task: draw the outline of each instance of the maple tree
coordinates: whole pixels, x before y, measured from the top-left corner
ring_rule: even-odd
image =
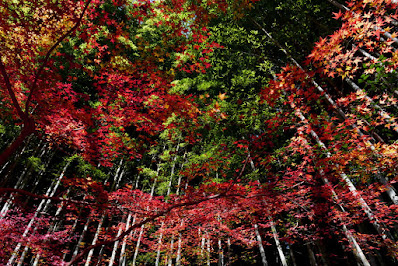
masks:
[[[397,259],[396,226],[398,217],[396,186],[397,160],[396,87],[396,1],[355,0],[343,5],[333,0],[327,1],[150,1],[39,1],[7,0],[0,4],[0,53],[1,135],[5,142],[0,159],[2,208],[0,214],[1,241],[0,261],[10,265],[26,263],[59,265],[64,264],[209,265],[217,261],[220,265],[259,264],[356,264],[364,265],[395,264]],[[333,16],[342,23],[329,21],[334,7],[341,9]],[[325,33],[325,28],[329,31],[312,48],[312,42]],[[326,12],[330,18],[321,21]]]

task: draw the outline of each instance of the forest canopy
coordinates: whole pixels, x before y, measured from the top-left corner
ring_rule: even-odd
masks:
[[[398,205],[397,186],[398,138],[397,109],[398,23],[397,2],[390,0],[354,0],[345,2],[333,0],[268,1],[264,0],[34,0],[2,0],[0,7],[0,265],[180,265],[398,265]]]

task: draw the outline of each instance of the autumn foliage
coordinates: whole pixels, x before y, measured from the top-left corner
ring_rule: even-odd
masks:
[[[342,262],[374,265],[378,259],[383,263],[397,263],[398,198],[396,191],[398,152],[398,125],[396,120],[397,86],[397,2],[388,0],[382,1],[352,0],[345,5],[330,1],[340,9],[333,16],[342,23],[331,35],[321,37],[303,63],[299,64],[285,48],[248,14],[261,7],[264,1],[134,1],[116,0],[6,1],[0,2],[0,122],[7,130],[1,131],[7,141],[0,156],[1,175],[0,262],[12,265],[29,261],[33,265],[64,265],[116,263],[152,264],[202,265],[217,261],[223,265],[239,263],[233,252],[246,252],[264,263],[275,249],[282,264],[295,262],[294,249],[313,264],[320,261],[326,265]],[[229,73],[217,60],[225,53],[243,48],[219,37],[216,27],[229,19],[232,23],[251,25],[254,36],[264,32],[261,41],[275,44],[291,64],[274,58],[280,65],[265,68],[263,77],[257,77],[260,70]],[[24,172],[18,172],[18,166],[28,153]],[[255,44],[249,55],[256,54],[263,44]],[[9,139],[7,129],[18,133]],[[253,62],[268,60],[255,56]]]

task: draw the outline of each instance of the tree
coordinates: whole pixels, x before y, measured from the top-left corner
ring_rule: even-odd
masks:
[[[2,155],[7,162],[2,169],[2,239],[10,243],[0,254],[3,263],[60,264],[155,264],[235,264],[296,264],[300,259],[311,265],[332,263],[372,265],[396,263],[397,212],[395,188],[397,152],[394,114],[396,62],[394,43],[395,34],[396,4],[389,1],[364,1],[350,1],[346,7],[334,1],[284,1],[135,1],[50,2],[7,1],[1,4],[3,46],[1,92],[4,97],[1,116],[5,137],[15,130],[12,123],[21,125],[21,134]],[[336,6],[345,10],[334,15],[343,20],[341,25],[324,16]],[[62,149],[47,151],[47,142]],[[311,43],[324,34],[312,50]],[[23,50],[19,51],[16,42],[22,43]],[[36,135],[22,142],[34,131]],[[29,168],[17,167],[25,162]],[[36,145],[39,138],[45,145]],[[67,250],[63,256],[60,246]],[[240,254],[239,262],[233,254]],[[17,224],[25,225],[15,230]]]

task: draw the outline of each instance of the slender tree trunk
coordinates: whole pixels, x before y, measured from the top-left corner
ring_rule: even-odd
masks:
[[[305,244],[307,248],[311,264],[311,266],[318,266],[318,264],[316,260],[315,255],[309,243]]]
[[[15,168],[17,164],[18,158],[22,156],[22,155],[28,147],[33,135],[29,135],[24,142],[24,144],[22,150],[16,154],[14,158],[13,157],[11,161],[11,158],[4,164],[0,172],[1,181],[0,182],[0,186],[6,186],[7,180],[10,173],[12,173]],[[7,167],[10,163],[12,160],[13,162],[10,167]],[[3,172],[6,170],[7,170],[7,172]]]
[[[354,237],[344,224],[343,225],[343,230],[353,250],[353,252],[356,258],[362,265],[366,266],[370,266],[369,262],[365,256],[361,248]],[[342,211],[345,212],[344,208],[339,204],[338,204],[339,200],[337,195],[333,188],[330,184],[328,180],[325,176],[322,169],[319,171],[323,178],[324,183],[329,186],[332,193],[332,195],[338,205]],[[252,160],[249,152],[249,159],[252,169],[255,170],[254,162]],[[299,114],[301,119],[304,118],[304,117],[299,110],[298,113]],[[260,235],[258,234],[258,230],[256,227],[256,231],[257,229],[256,235]],[[316,136],[316,133],[312,131],[310,132],[313,132]],[[318,139],[320,142],[319,138]],[[255,227],[257,226],[256,224]],[[261,235],[260,238],[261,240]]]
[[[218,239],[218,249],[219,253],[218,260],[218,265],[220,266],[224,266],[224,253],[223,251],[221,239]]]
[[[394,119],[390,117],[390,115],[386,112],[378,105],[368,96],[367,96],[365,91],[363,90],[349,78],[346,78],[345,81],[356,91],[365,94],[365,97],[368,102],[372,103],[372,106],[377,109],[377,111],[379,115],[386,123],[386,124],[390,125],[393,130],[398,133],[398,125],[395,125],[395,123]]]
[[[27,136],[25,143],[25,144],[20,152],[15,155],[14,161],[20,157],[25,151],[28,145],[32,135],[28,137]],[[4,165],[0,165],[1,169],[0,172],[0,176],[4,176],[6,175],[2,173],[6,170],[6,169],[11,160],[9,159]],[[4,184],[4,180],[2,180],[0,184]],[[14,142],[15,139],[13,139],[11,143]]]
[[[26,237],[32,227],[34,222],[43,208],[44,207],[48,206],[50,200],[48,200],[43,199],[40,203],[35,212],[33,217],[32,217],[24,231],[24,232],[22,236],[23,238]],[[67,163],[61,173],[57,181],[53,185],[48,188],[45,194],[46,196],[53,197],[60,183],[63,178],[67,168],[69,165],[69,163]],[[18,243],[16,247],[14,249],[13,254],[9,260],[7,264],[8,265],[13,265],[14,262],[18,255],[18,253],[21,247],[22,247],[22,243]]]
[[[137,241],[135,251],[134,253],[132,265],[135,266],[136,264],[137,257],[139,252],[140,243],[142,238],[144,227],[144,225],[142,225],[140,229],[140,231]]]
[[[271,228],[273,235],[277,248],[280,259],[283,266],[288,266],[287,263],[285,256],[283,252],[283,250],[279,240],[278,234],[276,230],[274,222],[271,219]]]
[[[21,146],[27,137],[33,134],[35,130],[34,131],[34,126],[32,127],[24,127],[17,138],[0,154],[0,166],[3,166],[11,157]]]
[[[372,213],[368,205],[359,194],[354,186],[345,173],[340,172],[339,174],[355,197],[359,200],[362,207],[375,228],[381,236],[385,239],[387,238],[386,234],[389,234],[380,226],[378,221]],[[312,82],[319,92],[323,93],[325,97],[329,102],[338,112],[343,119],[346,120],[346,115],[336,104],[326,92],[311,78]],[[303,69],[296,61],[295,59],[291,57],[289,53],[263,28],[255,21],[254,21],[266,34],[288,57],[295,65],[301,69]],[[321,147],[324,150],[327,157],[331,157],[331,155],[326,148],[326,147],[320,140],[317,134],[311,129],[311,134],[316,141]],[[300,110],[299,110],[293,106],[291,107],[296,111],[298,116],[303,122],[307,123],[305,118],[302,114]],[[357,128],[354,124],[354,129],[360,134],[364,134]]]
[[[62,222],[58,221],[55,221],[50,227],[47,232],[47,234],[49,234],[56,231],[58,227],[58,225]],[[38,265],[40,257],[41,257],[41,253],[39,252],[31,261],[31,265],[36,266]],[[55,218],[59,217],[60,214],[63,208],[64,208],[65,202],[61,202],[61,203],[57,209],[55,214],[54,217]],[[70,190],[68,189],[65,195],[65,197],[69,194]],[[47,241],[45,240],[45,242],[49,242]]]
[[[210,266],[211,264],[211,259],[210,261],[211,254],[211,250],[210,235],[207,240],[207,265]]]
[[[121,159],[118,164],[116,172],[113,176],[113,179],[112,184],[110,189],[111,191],[115,189],[115,187],[117,188],[119,182],[123,175],[124,171],[122,170],[123,166],[123,160]],[[102,230],[102,226],[106,218],[106,217],[105,213],[103,213],[97,226],[97,229],[91,244],[94,245],[97,243],[100,234]],[[94,253],[94,249],[91,249],[88,254],[87,257],[86,261],[85,266],[89,266],[91,262]],[[107,181],[104,182],[107,183]]]
[[[116,241],[114,244],[112,251],[111,257],[109,261],[109,264],[107,265],[111,266],[113,265],[115,260],[117,251],[119,246],[119,241]],[[118,234],[117,232],[117,237],[119,237],[121,235],[123,227],[119,225]],[[121,220],[124,221],[126,217],[124,216],[125,217]]]
[[[226,266],[230,266],[232,262],[231,253],[231,241],[229,237],[227,240],[227,259]]]
[[[296,260],[294,254],[293,250],[291,245],[289,245],[289,252],[290,256],[293,266],[297,266]]]
[[[181,233],[179,234],[178,243],[177,255],[176,260],[176,266],[180,266],[181,264],[181,254],[182,242]]]
[[[162,243],[163,233],[161,232],[158,239],[158,244],[156,258],[155,262],[155,266],[158,266],[160,261],[160,253],[161,249],[160,247]],[[161,229],[161,231],[164,225],[164,221],[162,221],[160,227]]]
[[[339,171],[339,174],[347,186],[350,191],[359,202],[362,208],[377,231],[382,237],[384,239],[386,239],[388,234],[389,234],[380,224],[379,220],[375,217],[372,211],[368,205],[358,192],[355,186],[344,172]],[[319,138],[317,134],[312,130],[309,132],[316,142],[322,149],[327,158],[331,158],[331,154],[327,149],[325,145]],[[296,110],[297,112],[296,113],[302,121],[306,123],[306,119],[305,118],[302,114],[300,110]],[[390,235],[389,238],[394,239]]]
[[[199,236],[203,236],[201,238],[201,243],[200,247],[201,247],[200,251],[201,261],[204,257],[205,243],[205,235],[201,233],[201,229],[199,227],[198,234]]]
[[[126,263],[126,252],[127,240],[127,236],[123,238],[123,240],[120,254],[119,261],[119,266],[124,266]],[[132,216],[131,212],[130,214],[129,212],[126,224],[126,229],[124,230],[128,230],[130,225],[130,221]],[[135,183],[135,189],[138,189],[139,185],[140,175],[137,175],[137,177]],[[135,223],[136,218],[136,214],[134,214],[132,225],[136,224]],[[129,236],[131,237],[134,231],[135,234],[135,230],[131,232]]]
[[[88,230],[89,225],[91,221],[91,219],[92,218],[88,217],[85,224],[84,225],[83,230],[79,237],[79,239],[72,254],[72,259],[76,256],[77,256],[80,246],[85,237]],[[75,224],[77,225],[78,220],[76,218]]]
[[[172,235],[170,243],[170,247],[169,254],[167,262],[167,266],[172,266],[173,255],[174,245],[174,235]]]
[[[169,196],[171,192],[172,183],[176,165],[177,155],[177,154],[176,154],[173,159],[173,162],[170,174],[170,179],[168,185],[166,196]],[[160,232],[159,238],[158,241],[157,253],[156,254],[155,266],[158,266],[160,261],[160,249],[162,244],[163,236],[163,232]],[[164,221],[161,222],[160,230],[162,230],[164,226]],[[176,151],[176,153],[178,153],[179,148],[179,144],[177,144]],[[177,187],[177,196],[179,193],[179,191]],[[179,183],[181,180],[181,175],[179,178]]]
[[[125,251],[126,253],[127,238],[126,236],[123,240],[121,248],[121,250],[119,258],[119,266],[125,265],[126,256]],[[126,223],[126,227],[125,230],[128,230],[129,228],[130,221],[132,216],[129,212]],[[133,221],[134,224],[135,219],[135,215]]]
[[[272,217],[268,217],[270,221],[271,224],[271,228],[273,235],[277,248],[280,259],[283,266],[287,266],[287,264],[285,256],[283,252],[275,226],[274,221],[273,223]],[[264,247],[263,248],[261,236],[259,233],[258,226],[257,224],[254,225],[255,229],[256,237],[257,239],[262,259],[263,265],[268,265],[268,263],[266,259]],[[249,152],[248,158],[252,169],[255,172],[256,168],[252,159]]]
[[[20,175],[17,182],[14,186],[15,189],[19,189],[23,187],[25,184],[29,176],[27,173],[31,172],[34,168],[31,166],[27,166]],[[10,207],[14,199],[14,197],[12,193],[11,193],[8,200],[7,200],[3,206],[2,210],[0,212],[0,219],[3,218],[6,213]],[[39,152],[39,157],[42,157],[46,150],[45,149],[46,145],[41,146],[40,143],[35,150],[33,154],[35,155]],[[10,170],[4,177],[3,181],[6,183],[9,175],[11,172]],[[23,149],[23,150],[26,148],[26,144]],[[22,150],[19,154],[19,155],[23,152]]]
[[[378,27],[375,27],[373,28],[375,31],[380,30],[385,37],[392,40],[394,43],[398,44],[398,38],[395,37],[385,30],[382,29]],[[334,0],[326,0],[329,2],[333,5],[344,11],[349,11],[351,10],[347,7]]]
[[[256,237],[258,244],[262,261],[262,265],[264,266],[268,266],[268,262],[266,258],[265,250],[263,245],[261,236],[258,229],[258,225],[256,224],[254,225]]]
[[[311,81],[311,82],[319,92],[320,93],[325,97],[331,106],[335,109],[337,113],[343,120],[347,120],[347,118],[344,112],[343,111],[335,102],[325,90],[312,78],[307,75],[307,76]],[[282,45],[276,40],[259,24],[255,21],[253,19],[253,21],[266,35],[272,42],[280,48],[293,63],[295,65],[300,69],[304,71],[303,67],[298,63]],[[359,134],[363,135],[363,133],[359,130],[355,124],[354,123],[353,127]]]
[[[105,219],[105,214],[102,214],[101,218],[98,224],[97,229],[91,244],[94,245],[95,245],[97,241],[102,228],[102,225]],[[86,261],[85,266],[89,266],[91,262],[92,257],[94,252],[94,249],[91,249],[88,254]]]
[[[369,266],[371,265],[364,254],[361,248],[357,242],[355,238],[348,229],[344,223],[343,222],[342,228],[343,226],[343,231],[347,238],[349,242],[355,256],[358,262],[365,266]],[[333,197],[335,200],[341,211],[344,213],[345,211],[342,205],[338,203],[339,201],[337,194],[334,190],[328,179],[326,178],[324,173],[322,169],[321,169],[320,173],[323,178],[323,183],[329,187]],[[338,220],[342,221],[340,216]]]
[[[133,258],[132,266],[135,266],[136,264],[136,262],[139,251],[140,244],[142,237],[145,225],[143,224],[140,229],[139,237],[138,237],[137,241]],[[150,199],[152,199],[157,181],[157,179],[156,177],[153,183],[151,188]],[[158,163],[157,170],[157,177],[160,169],[160,168],[159,164]]]
[[[181,183],[182,176],[180,174],[179,176],[177,186],[176,194],[179,195]],[[184,161],[186,157],[186,152],[184,152],[183,159]],[[184,166],[184,162],[183,164],[182,162],[181,167],[180,169],[182,170]]]

